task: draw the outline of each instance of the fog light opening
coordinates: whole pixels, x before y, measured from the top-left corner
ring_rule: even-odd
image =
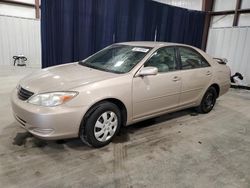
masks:
[[[55,130],[53,129],[45,129],[35,128],[31,131],[42,134],[50,134]]]

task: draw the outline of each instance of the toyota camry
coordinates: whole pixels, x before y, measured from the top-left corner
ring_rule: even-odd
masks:
[[[118,43],[107,47],[84,60],[43,69],[29,75],[22,79],[12,93],[12,107],[14,116],[23,128],[35,136],[46,140],[61,139],[79,137],[85,143],[94,147],[101,147],[110,143],[113,137],[118,133],[121,126],[125,126],[153,117],[187,108],[195,107],[201,113],[209,113],[213,108],[217,98],[227,92],[230,86],[230,70],[227,65],[216,60],[201,50],[191,46],[173,43],[155,42],[126,42],[124,43]]]

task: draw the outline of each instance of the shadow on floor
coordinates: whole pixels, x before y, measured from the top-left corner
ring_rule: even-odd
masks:
[[[112,142],[115,143],[121,143],[129,141],[129,135],[132,134],[138,130],[158,124],[177,118],[188,115],[195,116],[199,114],[193,109],[185,109],[187,110],[183,110],[176,112],[165,114],[164,115],[153,118],[136,123],[131,125],[127,127],[123,127],[121,128],[119,133],[118,134],[113,140]]]
[[[127,127],[122,127],[119,132],[117,136],[113,139],[112,143],[124,143],[129,141],[130,139],[130,134],[132,134],[138,130],[171,120],[177,118],[188,115],[194,116],[199,115],[192,109],[185,109],[187,110],[177,111],[179,112],[170,113],[154,118],[153,118],[136,123],[131,125]],[[17,133],[13,141],[13,145],[21,146],[25,146],[27,142],[28,138],[30,143],[32,143],[32,147],[36,147],[40,148],[47,147],[58,149],[62,149],[66,146],[73,149],[78,149],[82,150],[83,149],[87,150],[91,148],[82,143],[80,139],[78,138],[61,140],[53,141],[48,141],[42,140],[32,136],[30,133],[26,132],[23,133]]]
[[[25,145],[27,138],[32,137],[32,136],[33,135],[28,132],[23,132],[21,133],[17,133],[17,134],[13,140],[13,145],[15,145],[20,146]]]

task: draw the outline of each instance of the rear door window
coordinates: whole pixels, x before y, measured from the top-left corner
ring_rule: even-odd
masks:
[[[181,64],[182,70],[195,69],[197,68],[208,67],[210,66],[203,56],[199,54],[199,53],[192,49],[190,49],[186,47],[179,47],[179,52]]]

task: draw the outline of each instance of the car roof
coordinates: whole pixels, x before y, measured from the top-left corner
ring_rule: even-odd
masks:
[[[213,58],[202,50],[196,47],[189,45],[178,43],[163,42],[157,41],[130,41],[132,42],[127,42],[115,43],[118,44],[134,46],[145,47],[158,48],[166,46],[179,46],[188,47],[193,49],[200,53],[202,56],[206,58],[206,60],[210,62],[210,64],[213,64]]]
[[[154,48],[155,47],[168,46],[179,45],[184,46],[188,46],[188,45],[176,43],[163,42],[155,41],[130,41],[132,42],[127,42],[117,43],[119,44],[128,45],[135,46],[150,47]]]

